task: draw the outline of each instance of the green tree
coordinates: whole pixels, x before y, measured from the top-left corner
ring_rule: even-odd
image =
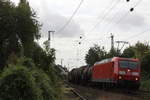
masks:
[[[60,85],[59,78],[57,75],[58,72],[54,66],[55,64],[55,49],[52,49],[48,48],[42,49],[38,44],[34,42],[35,40],[40,38],[40,25],[37,19],[35,12],[32,11],[29,4],[26,0],[20,0],[20,2],[18,6],[16,6],[8,0],[0,0],[0,69],[4,69],[0,71],[1,72],[0,79],[0,100],[19,100],[17,99],[24,100],[56,100],[60,99],[61,89]],[[3,67],[7,65],[7,67],[3,68]]]
[[[108,52],[107,57],[107,58],[111,58],[116,56],[120,56],[121,55],[119,50],[116,50],[115,48],[113,49],[112,49]]]
[[[136,56],[135,55],[134,47],[130,46],[131,47],[126,48],[123,52],[121,56],[122,57],[128,58],[132,58]]]
[[[96,45],[93,46],[95,47],[91,47],[85,57],[85,60],[88,65],[92,65],[96,62],[106,58],[107,56],[107,54],[103,46],[102,49],[100,46]]]
[[[150,77],[150,63],[149,65],[150,61],[150,52],[148,53],[144,56],[143,55],[143,59],[141,61],[141,65],[142,73],[146,79],[149,79]]]
[[[16,25],[17,20],[16,17],[16,11],[15,7],[11,2],[4,0],[0,0],[0,65],[2,69],[6,64],[6,62],[10,54],[13,53],[18,54],[20,50],[20,45],[18,35],[16,33],[17,28]]]
[[[122,57],[133,58],[131,57],[140,58],[138,59],[142,60],[142,58],[146,55],[148,54],[146,53],[150,51],[150,47],[148,43],[144,43],[138,42],[136,44],[125,49],[122,54]]]
[[[140,59],[141,61],[142,59],[147,53],[148,52],[150,51],[150,47],[148,43],[143,43],[137,42],[134,47],[135,55],[135,57]]]
[[[38,22],[36,18],[37,18],[36,15],[31,9],[28,2],[25,0],[21,0],[18,6],[17,7],[12,3],[8,0],[0,0],[0,65],[2,69],[7,63],[7,61],[9,57],[12,53],[18,55],[16,56],[21,56],[21,54],[23,54],[27,57],[31,57],[33,53],[32,51],[33,49],[34,40],[40,38],[40,31],[39,33],[40,27],[39,22]],[[22,52],[24,53],[21,53]]]
[[[17,8],[16,7],[17,15],[17,30],[18,36],[19,36],[24,49],[24,55],[28,57],[31,57],[32,56],[32,52],[34,43],[34,39],[38,39],[40,38],[40,34],[39,29],[40,31],[40,25],[36,18],[37,18],[36,15],[36,13],[35,12],[31,10],[29,3],[25,0],[20,0],[20,2]]]
[[[38,88],[38,86],[36,86],[36,83],[34,78],[29,70],[23,67],[17,66],[18,67],[10,65],[12,66],[8,68],[5,68],[2,74],[1,73],[0,82],[0,100],[21,100],[19,99],[24,100],[42,100],[41,91],[42,93],[41,89]]]
[[[46,71],[47,69],[48,71],[49,67],[55,63],[55,49],[52,49],[48,48],[44,50],[44,49],[40,47],[37,43],[34,43],[34,46],[32,58],[37,67],[38,67]]]

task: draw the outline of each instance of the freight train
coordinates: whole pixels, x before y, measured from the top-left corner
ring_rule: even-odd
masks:
[[[70,71],[68,75],[68,80],[73,83],[80,84],[96,84],[100,86],[102,85],[107,86],[113,86],[130,87],[136,89],[138,89],[140,85],[140,77],[141,79],[140,72],[141,72],[140,63],[138,59],[126,58],[116,57],[112,57],[114,58],[105,59],[101,61],[97,62],[92,66],[83,66],[79,68],[75,68]]]

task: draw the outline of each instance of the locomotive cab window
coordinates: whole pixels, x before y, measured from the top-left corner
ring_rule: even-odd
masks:
[[[138,62],[130,61],[119,61],[119,64],[121,68],[127,68],[134,69],[138,68],[138,64],[140,64]]]

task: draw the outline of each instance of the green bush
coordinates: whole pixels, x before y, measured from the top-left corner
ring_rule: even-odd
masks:
[[[143,55],[143,59],[141,61],[141,68],[143,77],[147,80],[148,79],[150,79],[150,63],[149,65],[150,59],[150,53],[147,53],[144,57]]]
[[[42,96],[44,100],[58,100],[59,95],[56,90],[55,85],[56,84],[58,83],[56,83],[50,79],[44,71],[35,69],[32,71],[32,74],[35,78],[35,82],[36,82],[38,87],[42,90]]]
[[[4,69],[4,73],[3,71],[0,78],[0,100],[42,100],[41,93],[42,91],[36,86],[35,79],[32,75],[28,70],[28,69],[23,67],[17,66],[18,67],[12,66],[11,67]]]
[[[61,85],[61,78],[60,78],[57,70],[55,66],[53,65],[51,65],[47,71],[46,72],[46,73],[50,79],[51,83],[50,83],[53,87],[54,91],[55,89],[55,94],[58,100],[59,99],[61,98],[62,89],[61,91],[62,88]],[[44,72],[45,72],[45,71],[44,70]]]
[[[34,68],[30,68],[30,69],[26,67],[20,66],[10,66],[9,68],[5,68],[3,72],[1,73],[0,78],[0,100],[59,100],[60,98],[61,93],[60,84],[56,83],[59,82],[54,79],[50,78],[49,77],[44,71]],[[57,76],[56,74],[55,76]]]
[[[146,80],[148,81],[144,81],[141,83],[141,87],[139,87],[143,90],[144,90],[148,91],[146,90],[150,91],[150,80]]]
[[[32,59],[30,58],[23,57],[19,59],[18,64],[21,65],[22,65],[28,68],[32,68],[36,66],[35,65]]]

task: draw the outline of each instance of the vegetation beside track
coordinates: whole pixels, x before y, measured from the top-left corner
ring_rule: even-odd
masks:
[[[146,80],[141,82],[141,87],[140,88],[141,90],[150,91],[150,80]]]
[[[63,100],[80,100],[80,98],[71,91],[74,89],[66,84],[63,84],[63,89],[62,87],[63,91],[63,97],[62,95]]]
[[[3,100],[41,100],[61,100],[62,92],[60,81],[56,74],[49,72],[52,76],[50,76],[41,69],[40,69],[35,66],[24,65],[27,63],[25,59],[25,61],[21,61],[21,63],[19,62],[16,64],[15,65],[11,64],[7,67],[4,68],[0,75],[0,99]],[[50,68],[49,70],[53,72],[55,72],[55,70]],[[53,77],[54,76],[56,77]]]
[[[26,0],[20,0],[19,4],[15,5],[14,3],[9,0],[0,0],[0,55],[0,100],[62,100],[61,95],[62,97],[62,93],[61,82],[62,78],[60,74],[60,70],[55,64],[55,49],[51,48],[49,48],[48,44],[44,43],[44,48],[41,47],[36,41],[40,38],[41,34],[40,32],[41,26],[41,25],[36,14],[30,6],[29,2]]]

